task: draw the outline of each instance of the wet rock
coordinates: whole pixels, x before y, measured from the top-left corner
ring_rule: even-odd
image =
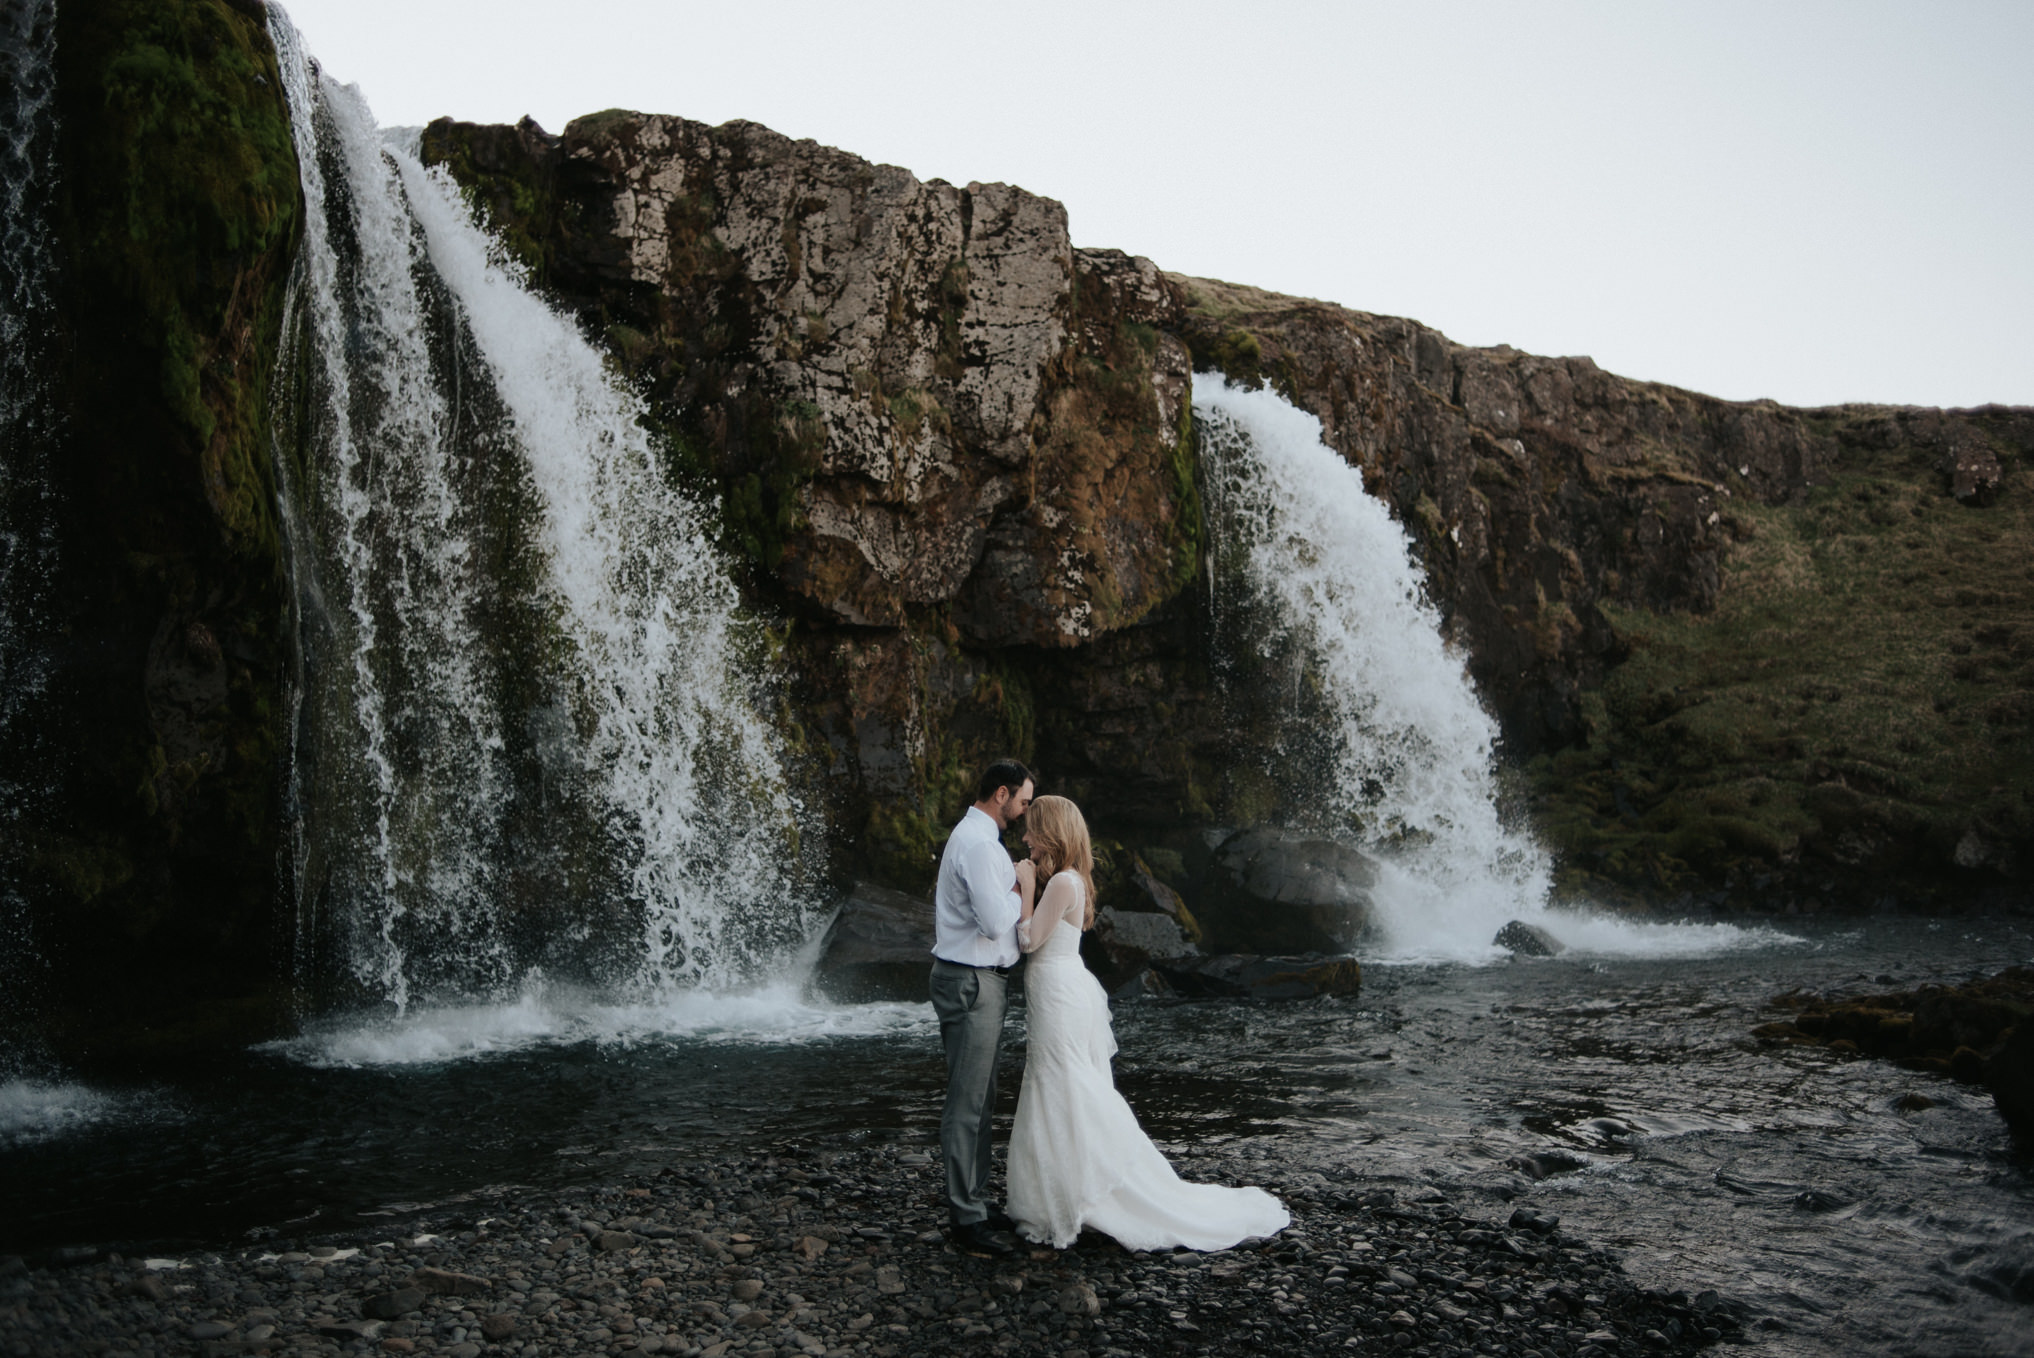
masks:
[[[844,1003],[883,1000],[922,1000],[926,994],[934,933],[934,907],[930,900],[861,881],[848,895],[823,938],[813,987],[827,998]]]
[[[411,1312],[420,1310],[424,1305],[426,1294],[421,1287],[406,1287],[371,1297],[362,1304],[362,1313],[372,1319],[395,1320]]]
[[[1361,965],[1346,957],[1299,956],[1271,957],[1229,954],[1220,956],[1155,960],[1151,968],[1179,995],[1190,998],[1248,998],[1264,1000],[1290,1000],[1326,995],[1356,995],[1361,987]]]
[[[479,1295],[490,1290],[493,1284],[486,1278],[436,1267],[425,1267],[419,1269],[410,1276],[408,1285],[429,1293],[458,1296]]]
[[[1584,1330],[1624,1335],[1624,1350],[1591,1343],[1606,1354],[1634,1351],[1647,1330],[1668,1337],[1646,1350],[1684,1355],[1736,1324],[1714,1294],[1693,1303],[1635,1289],[1607,1254],[1558,1237],[1533,1250],[1516,1243],[1501,1221],[1480,1220],[1446,1194],[1418,1193],[1401,1206],[1388,1190],[1336,1195],[1332,1209],[1310,1197],[1308,1176],[1277,1185],[1296,1213],[1292,1232],[1212,1254],[1129,1255],[1099,1240],[1020,1261],[979,1262],[954,1253],[941,1233],[917,1228],[937,1219],[938,1166],[929,1157],[860,1151],[835,1156],[825,1168],[739,1162],[690,1177],[663,1175],[605,1197],[632,1197],[628,1217],[575,1203],[573,1218],[591,1231],[625,1228],[642,1238],[667,1221],[699,1223],[659,1238],[654,1274],[643,1276],[647,1253],[580,1251],[560,1262],[543,1249],[553,1215],[514,1209],[486,1237],[432,1244],[430,1266],[492,1276],[516,1295],[514,1311],[478,1314],[457,1295],[424,1295],[424,1321],[396,1321],[381,1331],[380,1351],[467,1354],[496,1351],[716,1355],[841,1353],[867,1343],[871,1356],[952,1352],[955,1338],[1007,1338],[1001,1349],[1021,1354],[1173,1352],[1182,1342],[1215,1353],[1259,1351],[1305,1354],[1368,1349],[1401,1331],[1438,1354],[1493,1350],[1576,1353]],[[297,1349],[312,1330],[359,1353],[373,1333],[335,1316],[342,1296],[311,1293],[279,1324],[273,1311],[249,1311],[238,1338],[206,1341],[206,1353],[259,1352],[269,1323]],[[784,1216],[754,1277],[727,1277],[708,1243],[752,1233],[760,1209]],[[267,1264],[252,1250],[195,1261],[178,1275],[200,1293],[227,1293]],[[809,1184],[853,1200],[885,1203],[882,1225],[833,1216],[785,1189]],[[57,1305],[60,1292],[110,1294],[116,1283],[84,1272],[38,1269],[31,1289]],[[1970,1284],[2003,1296],[2022,1284],[2018,1272],[1988,1265]],[[363,1267],[402,1268],[426,1262],[400,1247]],[[842,1246],[803,1261],[792,1246],[807,1237]],[[1521,1207],[1510,1228],[1524,1234],[1553,1220]],[[91,1351],[139,1349],[139,1331]],[[702,1293],[722,1286],[733,1294],[723,1310]],[[768,1309],[750,1309],[773,1288],[782,1290]]]
[[[1242,831],[1223,841],[1216,849],[1206,891],[1198,898],[1206,948],[1255,953],[1296,952],[1347,953],[1368,923],[1375,864],[1357,849],[1340,841],[1269,827]]]
[[[2016,1137],[2034,1142],[2034,1017],[2019,1022],[1986,1065],[1984,1076],[2002,1116]]]
[[[1057,1294],[1056,1303],[1059,1310],[1068,1315],[1093,1317],[1100,1314],[1102,1308],[1099,1298],[1093,1287],[1085,1281],[1077,1281],[1064,1288]]]
[[[1572,1172],[1588,1167],[1588,1160],[1561,1150],[1549,1150],[1529,1156],[1517,1157],[1507,1162],[1526,1177],[1537,1181],[1559,1174]]]
[[[1527,1230],[1540,1235],[1549,1234],[1558,1227],[1561,1219],[1558,1215],[1543,1212],[1527,1207],[1522,1207],[1514,1210],[1509,1219],[1509,1224],[1513,1229]]]
[[[1512,920],[1502,927],[1493,939],[1493,945],[1506,948],[1516,955],[1548,957],[1561,955],[1567,947],[1543,927],[1518,920]]]
[[[1198,943],[1203,933],[1198,921],[1188,909],[1181,895],[1159,877],[1142,855],[1131,853],[1129,880],[1141,897],[1141,903],[1125,907],[1133,913],[1145,913],[1147,906],[1172,918],[1178,925],[1188,941]]]
[[[1129,911],[1106,906],[1097,911],[1096,927],[1081,938],[1082,957],[1111,993],[1136,980],[1154,961],[1198,957],[1199,951],[1173,916],[1155,911]]]
[[[204,1341],[221,1339],[233,1332],[234,1326],[223,1322],[212,1320],[193,1322],[187,1328],[186,1333],[194,1340]]]
[[[636,1247],[639,1242],[637,1237],[631,1232],[619,1230],[604,1230],[595,1234],[591,1239],[592,1249],[603,1252],[622,1252]]]
[[[344,1341],[358,1340],[371,1342],[379,1337],[385,1326],[377,1320],[326,1319],[314,1322],[314,1328],[319,1334]]]
[[[1952,1075],[1959,1080],[1988,1085],[2004,1119],[2022,1137],[2033,1131],[2034,1053],[2029,1052],[2027,1034],[2034,1033],[2034,968],[2015,965],[1989,977],[1953,986],[1927,985],[1911,991],[1834,998],[1793,992],[1774,998],[1773,1007],[1794,1012],[1791,1022],[1761,1024],[1753,1034],[1767,1040],[1820,1044],[1833,1053],[1888,1058],[1906,1068]],[[1915,1111],[1903,1098],[1902,1111]]]
[[[1936,1101],[1918,1093],[1911,1092],[1900,1095],[1894,1102],[1895,1110],[1902,1112],[1918,1112],[1937,1107]]]

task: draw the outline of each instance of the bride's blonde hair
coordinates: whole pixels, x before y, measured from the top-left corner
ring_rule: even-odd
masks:
[[[1078,875],[1084,890],[1084,917],[1081,927],[1089,930],[1095,923],[1095,892],[1093,882],[1093,857],[1090,833],[1084,818],[1076,804],[1064,797],[1047,795],[1034,798],[1026,812],[1026,826],[1034,838],[1041,886],[1056,872],[1071,869]]]

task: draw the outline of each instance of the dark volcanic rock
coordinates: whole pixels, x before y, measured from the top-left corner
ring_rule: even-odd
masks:
[[[858,884],[843,903],[823,939],[813,987],[828,997],[845,1002],[885,999],[921,999],[925,998],[934,936],[934,908],[931,900],[863,882]]]
[[[69,0],[55,7],[58,121],[55,173],[51,420],[11,428],[5,495],[23,497],[40,462],[52,540],[44,598],[16,635],[46,677],[38,707],[0,748],[0,783],[33,789],[0,839],[0,878],[28,909],[29,944],[41,958],[33,1015],[59,1047],[87,1047],[101,1060],[152,1044],[243,1040],[277,1021],[284,1007],[277,875],[290,623],[278,523],[269,391],[280,348],[281,303],[301,220],[298,174],[276,60],[260,6],[228,7],[196,0]],[[26,565],[7,574],[10,591],[36,573]]]
[[[380,1223],[353,1258],[328,1260],[315,1291],[289,1292],[271,1308],[228,1302],[274,1265],[264,1249],[226,1249],[185,1260],[175,1292],[159,1304],[117,1299],[133,1269],[23,1269],[8,1278],[6,1332],[23,1351],[81,1353],[190,1350],[190,1334],[223,1352],[318,1352],[326,1336],[356,1350],[378,1339],[381,1351],[479,1355],[484,1341],[547,1354],[871,1353],[876,1358],[930,1358],[979,1349],[1028,1358],[1060,1358],[1071,1349],[1183,1358],[1211,1352],[1338,1353],[1391,1347],[1400,1330],[1434,1352],[1583,1353],[1582,1334],[1601,1351],[1686,1354],[1740,1332],[1739,1309],[1715,1296],[1640,1290],[1610,1252],[1564,1235],[1551,1216],[1515,1210],[1510,1224],[1441,1202],[1393,1206],[1390,1192],[1321,1198],[1306,1171],[1286,1181],[1277,1163],[1196,1159],[1196,1179],[1260,1183],[1284,1198],[1295,1218],[1287,1232],[1212,1254],[1130,1253],[1091,1233],[1068,1249],[983,1260],[957,1251],[942,1230],[937,1156],[885,1148],[816,1153],[780,1147],[777,1154],[690,1163],[644,1179],[540,1194],[511,1189],[488,1209],[489,1221],[449,1238],[442,1222]],[[453,1294],[423,1296],[418,1318],[385,1324],[346,1319],[343,1307],[387,1272],[421,1265],[426,1255],[498,1279],[499,1310]],[[647,1238],[635,1253],[601,1253],[555,1231],[568,1220],[609,1215]],[[2006,1267],[1972,1282],[2005,1295],[2021,1295],[2026,1280]],[[673,1221],[689,1225],[659,1239],[648,1228]],[[733,1202],[775,1200],[755,1216]]]
[[[1566,951],[1566,946],[1544,928],[1514,919],[1501,928],[1493,939],[1493,945],[1506,948],[1517,955],[1532,956],[1556,956]]]
[[[1191,942],[1175,917],[1162,912],[1120,910],[1105,906],[1097,912],[1096,927],[1081,939],[1083,958],[1111,992],[1133,981],[1155,962],[1197,957],[1200,950]]]
[[[1217,956],[1153,961],[1153,969],[1178,993],[1189,998],[1249,998],[1271,1000],[1308,998],[1320,995],[1355,995],[1361,987],[1360,964],[1346,957],[1298,956],[1272,957],[1230,954]]]
[[[1347,952],[1367,925],[1375,866],[1363,853],[1339,841],[1269,827],[1241,832],[1224,840],[1216,851],[1209,889],[1199,898],[1199,914],[1210,948],[1252,952]]]
[[[1986,1064],[1984,1076],[2002,1116],[2017,1137],[2034,1142],[2034,1019],[2022,1018]]]
[[[2020,1136],[2034,1135],[2034,1037],[2034,968],[2015,966],[1988,977],[1956,986],[1928,985],[1914,991],[1831,998],[1793,992],[1774,999],[1772,1007],[1791,1012],[1791,1019],[1759,1025],[1753,1035],[1767,1042],[1821,1045],[1834,1052],[1888,1058],[1905,1067],[1988,1085],[2007,1124]],[[1917,1096],[1906,1095],[1900,1106],[1913,1108]],[[1927,1099],[1918,1097],[1918,1107],[1931,1106]]]

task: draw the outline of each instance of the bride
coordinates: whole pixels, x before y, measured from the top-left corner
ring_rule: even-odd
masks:
[[[1081,932],[1094,924],[1091,839],[1080,809],[1064,797],[1040,796],[1029,805],[1024,838],[1037,868],[1036,875],[1020,874],[1019,944],[1029,956],[1024,975],[1030,1045],[1008,1151],[1008,1210],[1024,1237],[1065,1249],[1084,1227],[1104,1232],[1132,1251],[1184,1247],[1201,1250],[1225,1249],[1250,1236],[1269,1236],[1290,1223],[1288,1211],[1265,1190],[1183,1182],[1142,1130],[1114,1084],[1109,1060],[1115,1052],[1106,994],[1078,956]],[[1033,887],[1041,879],[1045,884],[1034,904]]]

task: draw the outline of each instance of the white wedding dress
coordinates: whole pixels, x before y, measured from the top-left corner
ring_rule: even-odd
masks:
[[[1064,1249],[1087,1227],[1109,1234],[1127,1249],[1223,1249],[1251,1236],[1269,1236],[1291,1222],[1279,1200],[1261,1189],[1184,1182],[1143,1132],[1129,1106],[1114,1087],[1110,1061],[1115,1051],[1107,995],[1079,958],[1080,924],[1085,912],[1081,878],[1069,870],[1053,876],[1021,938],[1030,954],[1024,973],[1029,1036],[1024,1074],[1008,1152],[1008,1211],[1025,1238]]]

